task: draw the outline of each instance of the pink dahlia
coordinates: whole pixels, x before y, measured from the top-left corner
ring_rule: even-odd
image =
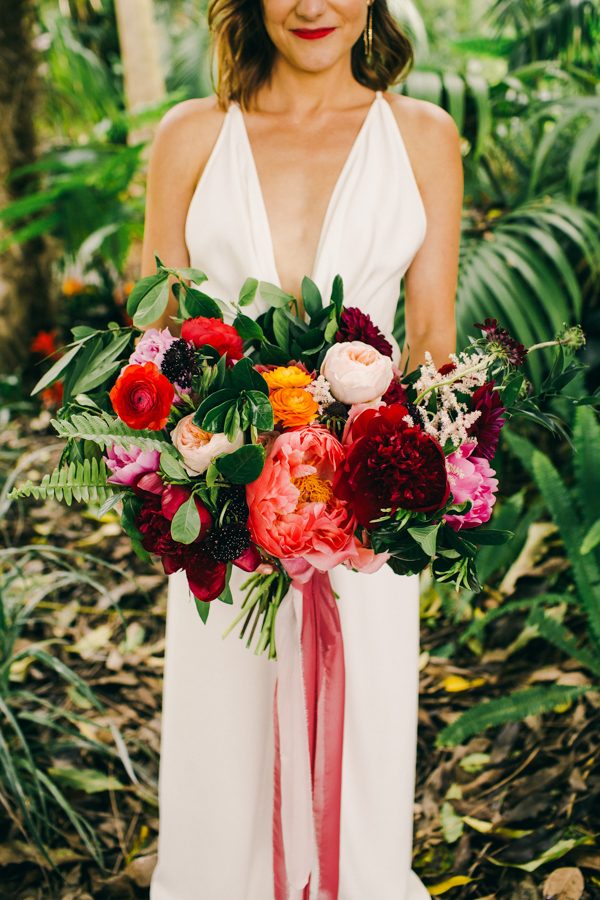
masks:
[[[391,358],[393,354],[393,347],[380,330],[373,322],[370,316],[356,307],[348,307],[343,309],[340,320],[340,326],[334,338],[335,342],[344,342],[361,341],[375,348],[383,355]]]
[[[486,523],[490,519],[498,488],[498,480],[494,477],[495,473],[486,458],[473,456],[477,445],[474,441],[463,445],[447,457],[446,463],[451,491],[455,502],[471,501],[472,505],[468,512],[462,515],[454,514],[445,514],[444,519],[450,527],[457,531],[463,528],[473,528]]]
[[[344,447],[326,428],[319,426],[306,426],[282,434],[272,443],[264,468],[259,478],[247,486],[247,502],[250,510],[248,524],[253,540],[267,552],[280,559],[302,558],[319,570],[326,571],[354,553],[353,537],[356,521],[348,504],[333,495],[332,478],[344,459]]]

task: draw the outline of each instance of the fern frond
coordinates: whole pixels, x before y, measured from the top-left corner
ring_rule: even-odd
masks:
[[[89,503],[103,503],[116,492],[122,492],[123,485],[107,483],[107,471],[104,461],[93,458],[78,462],[72,462],[66,466],[59,466],[51,473],[47,473],[39,484],[29,481],[10,492],[9,499],[15,499],[21,497],[32,497],[36,499],[54,498],[65,503],[69,506],[75,501]]]
[[[590,625],[591,633],[596,649],[600,651],[600,570],[592,554],[582,555],[581,550],[584,535],[581,527],[579,514],[566,487],[554,465],[546,455],[536,450],[532,461],[534,477],[553,519],[558,527],[571,563],[577,590]]]
[[[584,522],[588,526],[592,526],[598,514],[600,507],[600,467],[597,463],[600,459],[600,427],[596,414],[592,408],[587,406],[580,406],[576,408],[573,438],[575,451],[574,456],[574,465],[577,484],[578,498]]]
[[[484,702],[466,711],[439,733],[436,739],[436,747],[451,746],[463,743],[472,736],[492,727],[496,727],[510,721],[520,721],[528,716],[553,710],[557,706],[561,705],[592,689],[592,685],[556,685],[549,687],[537,687],[521,690],[504,697]]]
[[[51,419],[52,425],[60,436],[65,438],[89,440],[104,448],[117,445],[127,448],[134,446],[146,450],[152,449],[162,451],[168,451],[173,447],[168,440],[159,437],[160,432],[148,430],[137,430],[130,428],[118,419],[107,415],[99,416],[88,413],[72,414],[71,419]]]
[[[600,653],[597,657],[585,647],[579,647],[574,634],[565,626],[546,615],[537,605],[531,612],[528,618],[528,624],[533,625],[538,629],[539,635],[562,651],[568,656],[574,658],[596,675],[600,677]]]

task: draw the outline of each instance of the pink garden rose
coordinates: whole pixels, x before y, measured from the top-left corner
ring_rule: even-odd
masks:
[[[250,511],[248,525],[254,541],[268,552],[280,559],[302,558],[320,571],[326,571],[355,553],[354,542],[355,519],[348,504],[334,497],[331,485],[334,473],[344,458],[344,450],[341,444],[327,429],[320,426],[306,426],[279,435],[272,443],[261,476],[246,487],[247,501]]]
[[[159,470],[160,453],[156,450],[145,451],[137,447],[124,448],[120,446],[113,446],[107,450],[105,458],[106,465],[113,474],[106,480],[110,483],[131,487],[135,486],[140,478],[148,473],[155,473]]]
[[[182,456],[186,471],[193,476],[205,472],[214,458],[218,456],[231,453],[240,448],[244,442],[243,432],[240,430],[231,442],[224,433],[213,433],[205,431],[193,423],[193,414],[189,414],[181,419],[171,433],[171,439],[173,444]]]
[[[373,347],[361,341],[353,341],[333,344],[327,351],[323,360],[320,371],[329,383],[332,395],[338,400],[348,405],[366,403],[370,403],[381,398],[389,386],[394,374],[392,360]]]
[[[152,362],[160,369],[164,356],[166,351],[176,339],[170,332],[168,328],[160,330],[152,328],[145,331],[135,347],[129,359],[129,364],[135,364],[142,365],[146,362]]]
[[[472,455],[477,446],[476,441],[464,444],[447,457],[448,478],[454,500],[458,504],[470,499],[472,508],[464,515],[449,514],[444,516],[445,521],[456,531],[462,528],[472,528],[484,524],[490,519],[498,488],[498,480],[494,477],[495,473],[487,459]]]

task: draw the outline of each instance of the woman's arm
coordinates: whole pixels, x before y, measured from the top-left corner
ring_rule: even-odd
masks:
[[[151,147],[147,173],[145,219],[140,278],[154,274],[156,270],[155,253],[167,267],[188,267],[190,263],[184,234],[187,212],[199,175],[208,157],[222,114],[215,113],[215,97],[184,101],[171,108],[161,120]],[[170,290],[168,306],[160,319],[148,327],[177,329],[169,317],[177,313],[177,301]],[[170,275],[170,284],[176,280]]]
[[[438,367],[448,361],[448,355],[456,350],[455,300],[458,271],[464,180],[459,131],[452,117],[442,109],[428,102],[413,100],[410,115],[404,118],[407,143],[427,215],[427,229],[424,241],[405,274],[405,319],[406,339],[401,365],[408,361],[409,372],[423,362],[425,350],[429,351]]]

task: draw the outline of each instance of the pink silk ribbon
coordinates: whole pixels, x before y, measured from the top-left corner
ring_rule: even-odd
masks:
[[[278,670],[274,698],[274,727],[275,749],[273,822],[273,860],[275,900],[310,900],[337,900],[339,883],[340,820],[345,681],[343,640],[338,609],[327,572],[320,572],[301,560],[284,562],[293,582],[278,610],[275,625]],[[311,891],[311,877],[318,883],[318,892]]]

